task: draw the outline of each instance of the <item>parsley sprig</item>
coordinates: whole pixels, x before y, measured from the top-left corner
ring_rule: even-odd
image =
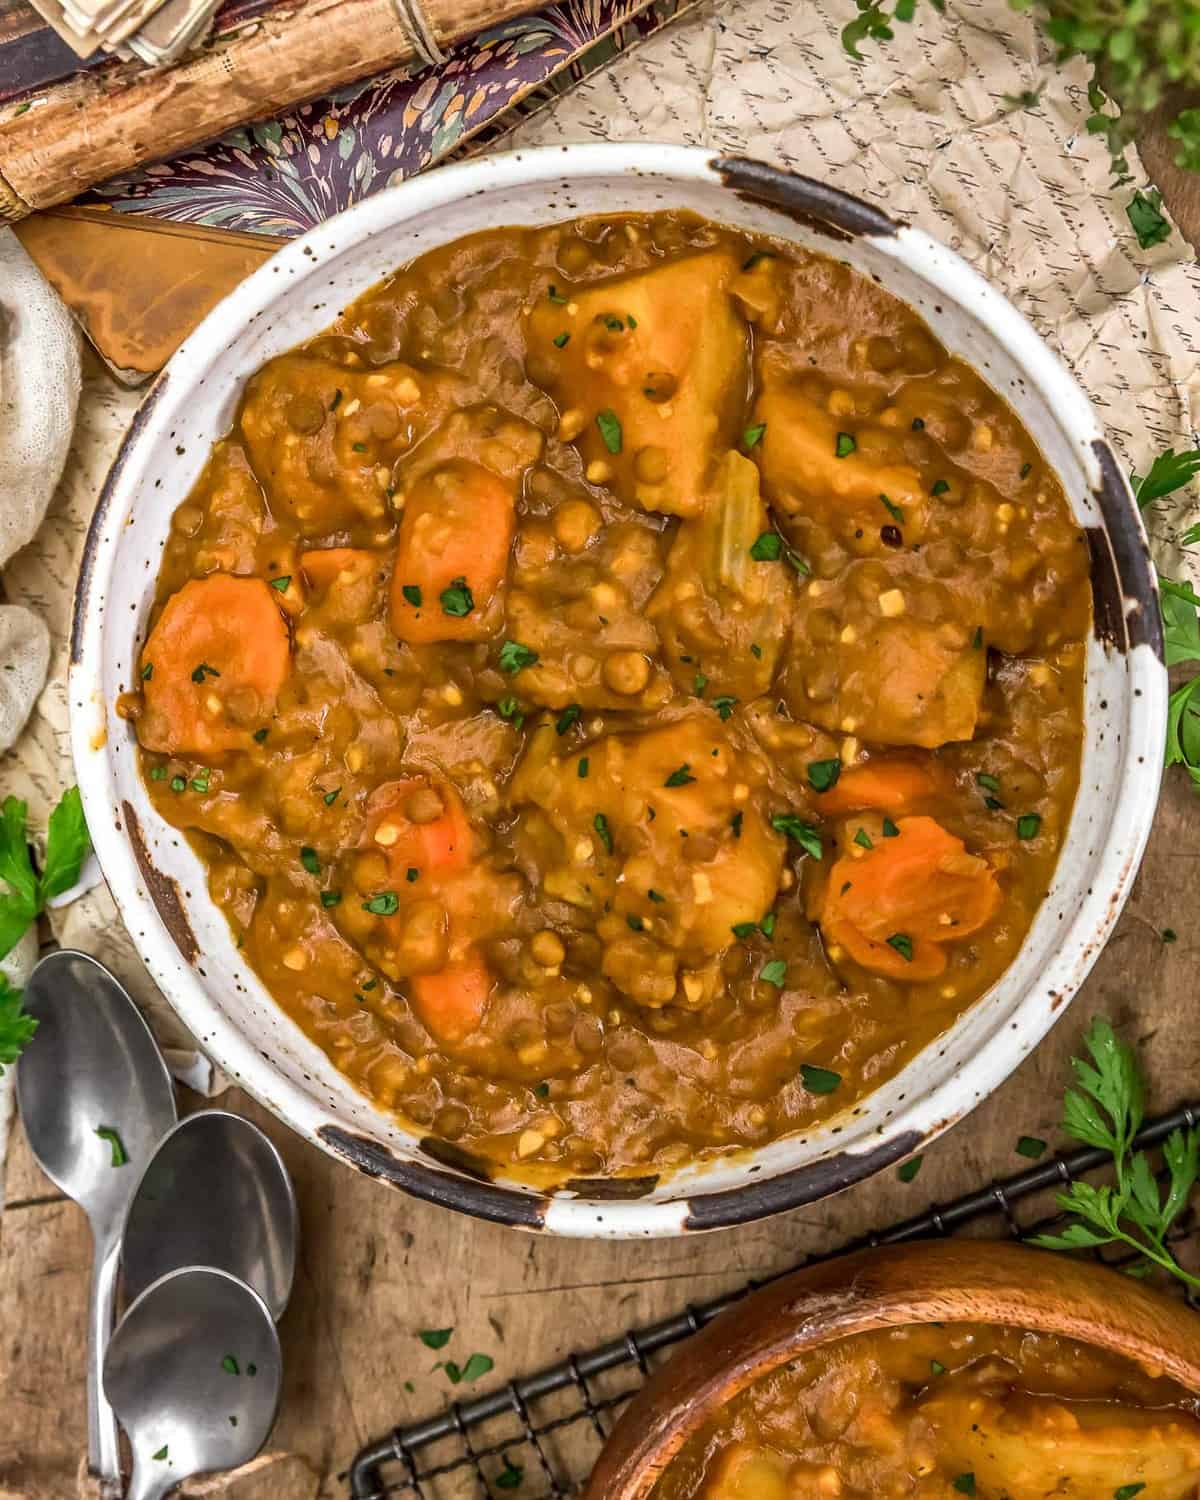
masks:
[[[4,1065],[15,1063],[23,1050],[32,1038],[38,1024],[36,1020],[24,1011],[22,1003],[22,990],[11,986],[5,975],[0,974],[0,1075],[4,1070]]]
[[[0,806],[0,884],[8,888],[0,892],[0,959],[12,950],[49,901],[76,884],[82,865],[91,847],[77,786],[67,790],[49,817],[44,865],[39,875],[33,866],[27,832],[28,804],[10,795]]]
[[[1116,1036],[1107,1020],[1096,1018],[1083,1040],[1090,1059],[1072,1059],[1076,1087],[1066,1090],[1062,1129],[1076,1140],[1111,1154],[1116,1182],[1099,1186],[1078,1180],[1056,1198],[1059,1207],[1072,1217],[1061,1233],[1036,1235],[1031,1242],[1043,1248],[1058,1250],[1090,1249],[1116,1244],[1136,1252],[1139,1258],[1133,1269],[1139,1275],[1157,1266],[1193,1288],[1200,1288],[1200,1279],[1182,1268],[1166,1244],[1167,1233],[1185,1205],[1200,1172],[1200,1131],[1173,1131],[1162,1150],[1166,1181],[1161,1185],[1146,1153],[1132,1147],[1145,1115],[1143,1085],[1133,1050]]]

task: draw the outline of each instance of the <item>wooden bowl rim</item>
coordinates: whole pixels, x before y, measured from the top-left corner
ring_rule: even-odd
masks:
[[[583,1500],[643,1500],[681,1448],[718,1408],[753,1382],[800,1354],[861,1332],[920,1323],[981,1322],[1059,1335],[1150,1367],[1200,1396],[1200,1315],[1183,1303],[1095,1262],[1000,1242],[960,1240],[861,1251],[796,1271],[747,1296],[684,1344],[633,1399],[611,1433],[584,1490]]]

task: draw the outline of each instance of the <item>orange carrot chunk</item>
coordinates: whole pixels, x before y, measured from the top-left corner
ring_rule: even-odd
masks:
[[[836,784],[826,792],[817,794],[816,801],[820,812],[836,815],[872,809],[898,815],[933,797],[942,789],[943,781],[930,763],[916,760],[879,758],[843,770]]]
[[[488,639],[499,631],[503,622],[502,596],[514,526],[514,495],[512,486],[482,465],[455,459],[419,477],[406,497],[398,541],[390,597],[390,619],[395,636],[409,644]]]
[[[494,979],[476,950],[470,950],[464,958],[450,964],[438,973],[414,976],[409,982],[412,1004],[423,1024],[438,1042],[454,1044],[463,1041],[481,1026]]]
[[[252,747],[254,730],[270,715],[290,669],[290,637],[275,594],[263,579],[218,573],[190,581],[169,598],[144,647],[139,665],[145,707],[138,725],[139,740],[146,749],[168,753],[213,754]]]
[[[364,842],[385,854],[392,874],[403,882],[409,868],[416,868],[427,883],[444,879],[470,867],[476,841],[460,797],[449,783],[435,783],[427,777],[414,777],[381,785],[371,797]]]
[[[962,842],[930,817],[916,816],[898,819],[896,836],[878,839],[868,852],[842,855],[830,869],[819,920],[828,945],[843,948],[854,961],[873,972],[901,980],[920,981],[935,978],[946,968],[945,945],[969,936],[987,923],[996,911],[1001,894],[994,872],[985,860],[969,853]]]

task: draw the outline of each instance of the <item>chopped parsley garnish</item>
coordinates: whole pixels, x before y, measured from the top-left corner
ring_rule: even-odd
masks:
[[[661,893],[651,887],[647,892],[647,896],[652,902],[659,903],[664,903],[666,899]]]
[[[752,643],[749,649],[752,656],[756,659],[761,659],[762,655],[762,650],[760,645],[756,643]]]
[[[505,1468],[496,1475],[493,1482],[500,1489],[515,1489],[521,1485],[524,1475],[524,1467],[514,1463],[506,1452],[504,1456]]]
[[[560,294],[555,284],[550,284],[547,293],[549,301],[556,304],[565,305],[569,299]]]
[[[930,1373],[935,1377],[940,1376],[946,1373],[946,1365],[935,1359],[930,1359]]]
[[[708,684],[709,677],[698,671],[694,674],[693,687],[694,693],[698,696],[702,696]]]
[[[843,432],[839,432],[836,439],[835,454],[840,459],[847,457],[856,451],[857,445],[856,440],[853,435]]]
[[[776,916],[774,912],[768,912],[762,919],[758,925],[761,934],[769,940],[773,939],[776,923]]]
[[[734,707],[739,700],[735,697],[724,694],[712,700],[712,706],[716,711],[722,721],[726,721],[731,717]]]
[[[622,427],[619,419],[611,409],[607,408],[597,413],[595,420],[605,446],[610,454],[617,455],[622,451]]]
[[[826,792],[836,785],[839,778],[842,765],[841,759],[837,757],[808,763],[807,774],[809,783],[817,793]]]
[[[359,453],[365,453],[367,450],[367,445],[362,442],[356,442],[351,445],[354,452]]]
[[[1119,1487],[1114,1491],[1113,1500],[1132,1500],[1145,1489],[1145,1482],[1133,1482]]]
[[[393,915],[397,912],[399,905],[399,899],[395,892],[387,891],[379,893],[362,903],[362,909],[379,916],[388,916]]]
[[[342,901],[342,892],[339,890],[325,890],[320,893],[320,898],[322,906],[327,909],[335,907]]]
[[[164,1445],[151,1456],[154,1461],[166,1461],[168,1458],[168,1445]]]
[[[453,1361],[447,1361],[444,1366],[445,1372],[453,1385],[464,1381],[471,1382],[490,1372],[494,1366],[494,1360],[488,1355],[476,1352],[470,1355],[464,1366],[460,1367]]]
[[[422,604],[422,591],[420,586],[411,584],[402,585],[402,594],[405,600],[415,608],[420,608]]]
[[[1037,836],[1042,822],[1041,816],[1036,813],[1028,813],[1020,816],[1017,821],[1016,829],[1018,838],[1022,840],[1031,840]]]
[[[939,479],[932,485],[930,493],[934,496],[938,496],[949,491],[950,487],[949,483],[943,479]]]
[[[668,788],[677,788],[695,782],[696,778],[690,774],[689,764],[684,762],[665,779],[664,786]]]
[[[500,670],[511,675],[535,664],[539,658],[537,652],[520,643],[505,639],[500,650],[498,662]]]
[[[413,883],[419,878],[420,870],[416,867],[408,867],[406,871],[406,879],[408,883]]]
[[[191,680],[199,685],[204,682],[206,675],[210,675],[215,678],[220,677],[221,673],[210,665],[201,661],[191,673]]]
[[[972,644],[974,650],[982,649],[983,645],[983,628],[981,625],[977,627],[974,635]]]
[[[819,832],[816,827],[793,814],[774,814],[770,819],[772,828],[796,842],[812,857],[819,860],[823,857],[823,849]]]
[[[632,931],[637,932],[642,932],[645,925],[643,919],[638,914],[627,914],[626,919],[627,924]]]
[[[590,762],[588,756],[581,757],[577,765],[577,775],[579,779],[587,779],[589,772],[589,768]]]
[[[441,1349],[447,1344],[454,1331],[453,1327],[448,1328],[419,1330],[418,1336],[422,1343],[427,1347],[433,1350]]]
[[[235,1376],[240,1375],[240,1368],[237,1359],[232,1355],[227,1355],[222,1358],[221,1365],[222,1369],[227,1373]]]
[[[303,846],[300,851],[300,861],[304,869],[315,876],[320,874],[321,867],[319,859],[314,849],[309,846]]]
[[[606,315],[601,318],[607,330],[613,332],[624,331],[625,327],[625,323],[623,319],[614,315]]]
[[[108,1143],[110,1150],[110,1167],[117,1168],[127,1165],[128,1156],[119,1133],[115,1128],[108,1126],[100,1126],[95,1129],[96,1136]]]
[[[782,539],[778,533],[772,531],[768,531],[760,534],[750,548],[750,556],[757,561],[777,561],[782,554],[783,548]]]
[[[923,1155],[917,1155],[902,1164],[897,1170],[897,1178],[904,1183],[909,1183],[913,1181],[920,1171],[923,1161]]]
[[[635,330],[638,325],[635,317],[631,314],[627,314],[626,317],[627,325],[630,330]]]
[[[1039,1158],[1047,1150],[1047,1142],[1043,1139],[1022,1135],[1017,1141],[1014,1149],[1017,1153],[1031,1160]]]
[[[774,959],[767,962],[759,972],[758,979],[778,989],[783,987],[786,979],[787,969],[787,962],[783,959]]]
[[[891,501],[887,495],[881,493],[879,498],[885,508],[897,523],[903,524],[904,518],[902,508]]]
[[[853,841],[856,845],[868,850],[874,847],[873,842],[865,828],[860,827],[855,834]]]
[[[1175,943],[1178,939],[1178,935],[1174,929],[1167,927],[1162,930],[1161,937],[1161,941],[1165,944],[1170,944]]]
[[[152,678],[153,672],[153,663],[146,663],[141,670],[140,676],[142,681],[148,681]]]
[[[731,930],[736,938],[740,941],[745,941],[754,936],[758,931],[758,924],[753,921],[735,923],[731,926]]]
[[[746,428],[743,434],[743,444],[746,449],[751,449],[759,443],[765,432],[767,423],[763,422]]]
[[[524,724],[525,716],[521,710],[518,700],[511,696],[507,696],[496,704],[498,714],[506,720],[510,721],[516,730],[520,730]]]
[[[731,823],[731,830],[735,839],[740,839],[742,832],[744,813],[740,810],[732,814]]]
[[[336,800],[342,789],[340,786],[325,793],[322,800],[326,806],[332,806]]]
[[[560,349],[564,348],[569,341],[571,336],[569,332],[563,331],[552,340],[554,346]]]
[[[610,855],[613,851],[613,840],[607,817],[602,813],[597,813],[593,819],[593,827],[605,849]]]
[[[269,586],[273,589],[281,593],[286,592],[290,586],[292,579],[292,575],[282,575],[269,580]]]
[[[544,1100],[548,1098],[550,1093],[550,1086],[548,1082],[543,1081],[536,1084],[533,1091],[538,1098]]]
[[[882,823],[882,835],[887,838],[899,836],[899,831],[898,827],[889,817],[884,816]]]
[[[966,1472],[957,1476],[953,1481],[953,1488],[958,1492],[973,1497],[976,1493],[976,1484],[974,1472]]]
[[[452,580],[452,584],[442,591],[439,597],[443,613],[452,617],[464,617],[474,610],[474,601],[472,593],[463,576]]]
[[[999,779],[989,773],[977,773],[975,779],[978,785],[993,793],[998,793],[1001,789]]]
[[[808,1092],[819,1095],[827,1095],[835,1091],[841,1084],[843,1078],[837,1072],[813,1065],[802,1064],[800,1070],[801,1081]]]
[[[578,722],[581,716],[581,706],[577,703],[571,703],[563,710],[556,722],[556,733],[560,736],[564,735],[572,726]]]
[[[891,935],[886,939],[886,943],[890,946],[907,962],[912,962],[913,953],[912,940],[908,934],[898,932]]]
[[[1019,472],[1019,477],[1023,479],[1027,478],[1032,471],[1032,463],[1026,461],[1022,466]]]
[[[254,741],[259,744],[264,743],[267,738],[269,731],[267,727],[262,727],[254,732],[253,737]]]
[[[343,393],[341,389],[337,387],[329,407],[331,412],[337,408],[343,397]]]

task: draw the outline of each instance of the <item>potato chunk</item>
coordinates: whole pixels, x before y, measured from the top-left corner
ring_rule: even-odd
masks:
[[[921,1402],[920,1413],[936,1432],[940,1454],[947,1473],[972,1472],[979,1495],[1005,1495],[1011,1500],[1041,1500],[1068,1495],[1106,1500],[1128,1486],[1138,1486],[1139,1500],[1191,1500],[1200,1481],[1200,1424],[1181,1415],[1087,1401],[1068,1404],[1036,1397],[985,1398],[970,1389]]]
[[[877,540],[882,527],[892,523],[901,529],[906,542],[920,542],[926,533],[929,499],[916,468],[904,461],[891,432],[861,418],[837,417],[805,396],[797,385],[767,369],[753,419],[765,428],[759,446],[765,496],[785,516],[820,526],[844,542],[858,540],[857,532]]]
[[[779,685],[793,714],[829,730],[849,732],[870,743],[932,747],[973,738],[986,676],[986,652],[972,644],[958,645],[954,641],[966,634],[901,616],[845,629],[832,644],[817,646],[805,641],[799,629],[793,634],[792,653]]]
[[[786,631],[795,576],[781,539],[772,531],[760,496],[758,470],[750,460],[732,451],[722,461],[705,512],[682,523],[673,543],[664,580],[648,605],[647,616],[657,627],[676,682],[686,692],[697,691],[697,681],[708,701],[731,696],[747,701],[768,691]],[[762,537],[769,539],[759,559],[751,553]]]
[[[711,251],[678,259],[655,268],[577,288],[556,287],[538,297],[528,320],[527,351],[536,353],[538,370],[552,372],[544,384],[562,413],[563,434],[576,442],[589,472],[625,501],[648,510],[688,516],[700,513],[715,461],[734,442],[738,408],[747,383],[747,332],[727,290],[739,267],[731,253]]]
[[[545,895],[568,902],[591,917],[603,947],[602,970],[624,994],[644,1005],[661,1006],[676,998],[679,966],[700,966],[733,944],[732,926],[761,919],[775,899],[783,864],[784,840],[767,824],[762,805],[766,768],[757,758],[739,754],[715,715],[697,713],[650,732],[603,736],[565,754],[552,725],[535,734],[513,780],[512,798],[542,843],[538,851]],[[694,1003],[685,983],[680,1003]]]
[[[436,421],[445,401],[445,377],[433,377],[396,363],[372,372],[346,369],[328,361],[300,353],[284,355],[270,362],[249,381],[239,420],[250,461],[274,514],[295,520],[306,535],[325,535],[365,522],[378,524],[385,517],[393,462]]]
[[[701,1500],[790,1500],[785,1461],[776,1453],[747,1441],[740,1441],[730,1445],[722,1451],[707,1476]]]

